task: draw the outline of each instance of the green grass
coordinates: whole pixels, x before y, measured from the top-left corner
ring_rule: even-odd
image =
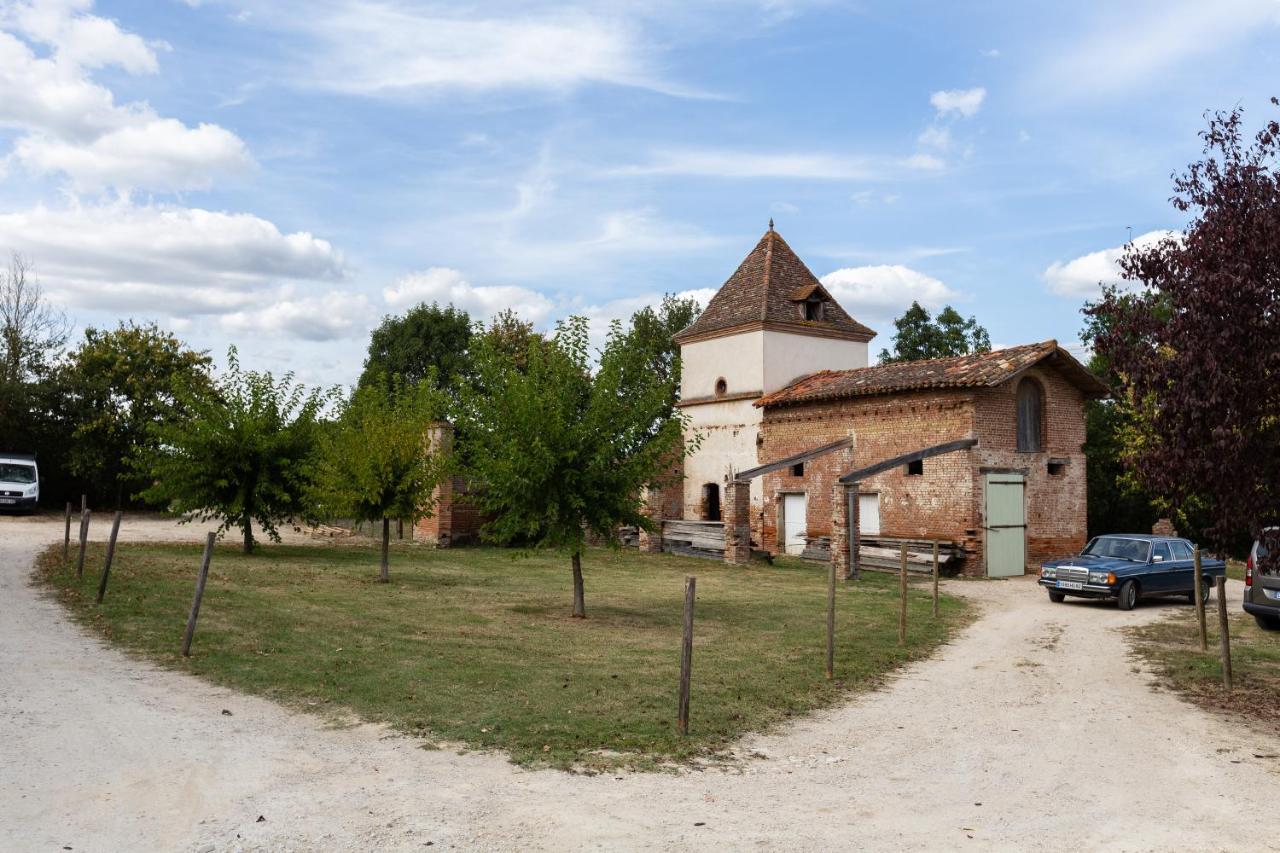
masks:
[[[372,545],[349,543],[264,547],[248,558],[230,545],[216,549],[190,660],[178,653],[200,555],[199,546],[172,544],[120,545],[104,606],[93,603],[102,548],[91,548],[83,581],[60,562],[60,546],[44,554],[40,575],[78,619],[130,651],[178,669],[298,708],[384,723],[437,744],[504,750],[518,763],[590,770],[621,766],[648,768],[719,755],[738,738],[840,700],[851,691],[875,687],[891,669],[929,654],[970,616],[960,600],[943,596],[940,620],[932,619],[928,589],[923,585],[910,594],[908,646],[897,646],[897,578],[869,573],[865,580],[838,588],[836,681],[824,681],[826,567],[789,559],[742,568],[706,560],[593,549],[583,556],[588,619],[572,620],[569,560],[551,553],[516,559],[511,551],[487,548],[432,550],[397,544],[392,556],[392,583],[377,584],[377,552]],[[685,575],[698,576],[690,735],[681,739],[674,730]]]
[[[1232,658],[1233,690],[1229,695],[1223,688],[1219,630],[1215,599],[1207,606],[1208,651],[1200,651],[1198,627],[1194,608],[1180,608],[1166,620],[1128,629],[1135,653],[1150,664],[1166,685],[1202,707],[1245,716],[1255,724],[1280,725],[1280,635],[1264,631],[1235,604],[1228,614]]]

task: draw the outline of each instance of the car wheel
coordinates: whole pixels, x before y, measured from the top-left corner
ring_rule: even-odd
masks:
[[[1211,592],[1214,588],[1213,583],[1208,580],[1203,580],[1201,587],[1201,602],[1207,606],[1210,599]],[[1195,591],[1190,591],[1186,593],[1189,602],[1195,605]]]
[[[1054,603],[1061,603],[1065,601],[1066,596],[1064,593],[1055,591],[1049,591],[1048,594],[1049,600]]]
[[[1255,620],[1261,629],[1269,631],[1280,631],[1280,617],[1259,615],[1255,615]]]
[[[1120,610],[1128,611],[1133,609],[1136,605],[1138,598],[1138,588],[1136,582],[1132,580],[1128,580],[1123,583],[1120,588],[1118,594],[1118,606]]]

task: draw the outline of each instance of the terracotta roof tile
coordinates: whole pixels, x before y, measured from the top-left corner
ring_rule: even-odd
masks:
[[[881,394],[920,389],[990,387],[998,385],[1030,367],[1045,361],[1061,371],[1090,397],[1107,396],[1107,387],[1052,339],[1044,342],[1012,347],[985,353],[938,359],[891,363],[846,371],[823,371],[808,375],[775,392],[764,396],[754,404],[759,407],[792,405],[815,401]]]
[[[678,341],[751,323],[784,323],[790,326],[807,326],[815,329],[839,332],[869,340],[876,334],[873,330],[853,319],[826,291],[814,275],[777,232],[771,228],[717,292],[697,320],[674,337]],[[826,297],[820,321],[805,321],[795,295],[804,292],[803,299],[816,290]]]

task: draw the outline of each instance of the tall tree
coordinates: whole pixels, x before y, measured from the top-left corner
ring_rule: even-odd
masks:
[[[146,486],[128,460],[153,447],[153,426],[164,421],[183,421],[188,414],[179,393],[206,395],[211,392],[210,359],[206,353],[193,350],[172,334],[152,325],[139,325],[129,321],[112,330],[85,329],[84,340],[71,353],[57,376],[74,437],[69,460],[70,470],[93,484],[99,493],[114,494],[117,506]]]
[[[66,445],[65,433],[57,422],[57,392],[50,379],[67,339],[69,325],[64,315],[48,302],[29,262],[15,253],[5,268],[0,269],[0,443],[5,449],[40,451],[46,458],[61,459]],[[41,468],[46,480],[56,472],[47,462]]]
[[[355,390],[350,399],[341,408],[337,423],[325,433],[317,468],[315,493],[320,510],[331,515],[349,515],[359,521],[382,522],[380,581],[389,582],[390,522],[392,518],[414,522],[432,512],[431,493],[448,472],[446,457],[426,444],[426,428],[442,414],[445,396],[428,381],[409,386],[392,383],[392,394],[384,394],[382,381]]]
[[[668,413],[673,381],[650,370],[646,348],[635,346],[615,321],[601,355],[597,372],[592,376],[586,318],[573,317],[560,323],[552,338],[532,340],[524,370],[486,338],[478,341],[473,358],[479,382],[464,387],[460,423],[472,446],[465,462],[469,476],[482,486],[476,496],[481,509],[492,517],[482,532],[489,541],[555,549],[570,556],[574,594],[573,617],[586,616],[581,556],[588,535],[616,546],[618,525],[650,526],[641,509],[641,492],[667,475],[672,454],[680,452],[684,441],[681,419]]]
[[[632,314],[628,335],[631,346],[639,347],[644,354],[650,369],[673,387],[672,406],[678,399],[681,371],[679,346],[673,340],[674,335],[694,322],[702,311],[696,299],[679,297],[674,294],[665,294],[657,310],[650,306],[646,306]]]
[[[882,349],[879,359],[883,363],[939,358],[989,351],[991,346],[987,330],[976,323],[976,317],[964,318],[950,306],[944,307],[934,319],[918,302],[914,302],[894,323],[896,331],[893,337],[893,350]]]
[[[1280,494],[1280,252],[1280,124],[1269,120],[1250,142],[1244,133],[1241,109],[1212,115],[1203,133],[1204,155],[1174,180],[1173,206],[1191,219],[1184,232],[1146,246],[1128,245],[1120,262],[1122,276],[1140,287],[1136,296],[1109,286],[1100,301],[1086,309],[1091,317],[1108,316],[1107,329],[1096,338],[1097,350],[1124,381],[1125,398],[1134,413],[1139,436],[1126,446],[1126,463],[1143,486],[1181,512],[1207,507],[1210,522],[1203,532],[1212,544],[1228,548],[1235,537],[1275,523]]]
[[[242,370],[234,347],[228,353],[228,371],[217,383],[214,395],[186,388],[176,396],[189,415],[184,420],[167,420],[152,424],[154,451],[143,455],[140,465],[152,482],[142,497],[199,520],[220,520],[219,532],[239,527],[246,555],[254,549],[253,523],[257,522],[272,540],[279,541],[278,525],[289,520],[308,517],[318,441],[318,417],[336,395],[334,391],[308,390],[289,374],[278,380],[269,373]]]
[[[396,381],[414,385],[432,376],[438,387],[449,387],[459,375],[466,373],[468,349],[472,333],[471,321],[467,313],[451,306],[444,307],[422,303],[400,316],[386,316],[372,334],[359,385],[364,386],[376,380],[385,382]]]

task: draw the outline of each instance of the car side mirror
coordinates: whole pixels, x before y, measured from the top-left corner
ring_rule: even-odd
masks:
[[[1155,555],[1153,558],[1153,563],[1157,563],[1162,562],[1164,558],[1163,557],[1159,555]]]

